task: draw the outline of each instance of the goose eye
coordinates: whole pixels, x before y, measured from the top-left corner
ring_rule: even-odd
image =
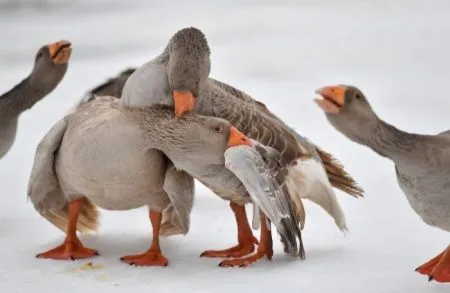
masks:
[[[36,57],[36,59],[38,59],[42,58],[43,54],[43,52],[42,51],[38,52],[38,53]]]
[[[223,128],[222,125],[218,125],[213,128],[213,129],[215,132],[222,133],[223,132]]]
[[[359,100],[360,98],[361,100],[361,95],[359,93],[355,93],[355,98]]]

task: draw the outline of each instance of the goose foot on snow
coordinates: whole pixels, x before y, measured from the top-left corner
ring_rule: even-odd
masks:
[[[231,257],[235,258],[238,257],[242,257],[249,254],[253,252],[255,248],[255,244],[259,244],[257,240],[253,235],[246,215],[245,207],[231,202],[230,206],[233,211],[235,215],[237,225],[238,233],[238,245],[232,247],[227,249],[221,250],[208,250],[204,252],[199,256],[204,257],[213,257],[226,258]]]
[[[83,204],[83,199],[79,199],[69,203],[69,218],[67,230],[67,235],[63,243],[55,248],[39,254],[35,257],[40,258],[48,259],[65,260],[71,260],[88,258],[94,256],[99,255],[98,251],[84,247],[82,243],[79,239],[76,233],[76,229],[79,212]]]
[[[168,266],[168,261],[162,254],[159,244],[159,235],[162,217],[162,213],[150,210],[150,218],[153,229],[153,238],[149,250],[142,254],[132,255],[125,256],[120,258],[121,261],[130,265],[141,266]]]
[[[446,250],[426,263],[417,268],[416,271],[424,275],[429,276],[429,282],[434,280],[438,282],[446,283],[450,282],[450,245]]]
[[[260,244],[258,247],[256,254],[246,257],[227,260],[222,261],[218,266],[225,267],[245,267],[265,257],[266,256],[271,261],[273,254],[273,248],[272,237],[270,227],[267,220],[265,215],[261,213],[260,217],[261,219],[261,231]]]

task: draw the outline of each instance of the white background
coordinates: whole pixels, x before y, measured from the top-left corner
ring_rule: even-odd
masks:
[[[340,83],[354,84],[361,88],[382,118],[402,129],[422,133],[436,133],[450,128],[450,95],[448,86],[450,77],[450,4],[445,1],[381,0],[225,1],[166,1],[162,4],[154,1],[30,1],[0,1],[0,92],[7,91],[29,73],[36,51],[41,45],[61,39],[73,41],[73,53],[68,72],[56,90],[21,117],[17,139],[12,150],[0,163],[0,288],[5,292],[114,292],[125,289],[143,292],[338,292],[356,293],[419,292],[448,292],[450,287],[427,282],[427,278],[414,272],[416,267],[442,251],[449,243],[449,234],[428,226],[412,211],[396,182],[393,164],[364,147],[352,143],[331,127],[318,107],[312,102],[314,89],[324,85]],[[290,125],[339,158],[367,192],[364,199],[356,200],[338,191],[338,196],[347,217],[350,233],[345,236],[338,231],[330,217],[313,204],[307,202],[307,220],[304,232],[307,260],[292,259],[284,255],[276,234],[273,262],[262,261],[246,269],[222,269],[217,266],[219,260],[198,258],[203,249],[230,247],[236,243],[235,223],[227,204],[198,183],[190,234],[162,239],[162,247],[169,260],[167,268],[137,268],[124,265],[117,259],[124,254],[137,253],[147,249],[150,239],[150,226],[145,209],[123,212],[102,212],[102,224],[98,234],[81,238],[87,246],[101,250],[102,256],[91,261],[104,267],[98,270],[75,271],[87,261],[72,262],[37,260],[34,255],[60,243],[65,236],[38,215],[26,198],[26,189],[36,145],[53,123],[89,89],[129,66],[138,66],[159,53],[173,33],[186,26],[196,26],[206,33],[212,52],[212,76],[236,86],[263,102]]]

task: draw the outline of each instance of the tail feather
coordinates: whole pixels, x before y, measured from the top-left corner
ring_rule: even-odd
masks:
[[[307,138],[301,135],[293,129],[291,128],[293,133],[301,144],[318,160],[320,160],[323,166],[326,170],[329,180],[332,186],[343,191],[356,198],[363,197],[364,190],[359,186],[356,182],[345,170],[343,165],[335,158],[330,154],[325,151],[316,145],[311,141]]]
[[[325,171],[320,162],[311,159],[299,163],[289,169],[290,174],[287,182],[289,189],[296,192],[297,197],[307,199],[315,203],[324,209],[334,220],[339,229],[344,232],[348,230],[346,223],[345,216],[332,187]]]
[[[316,146],[315,145],[316,150],[320,157],[325,168],[330,182],[332,186],[356,198],[364,196],[364,191],[351,176],[351,175],[346,172],[343,165],[335,158],[330,154]]]
[[[97,231],[99,224],[99,212],[96,206],[90,201],[86,198],[82,198],[82,206],[78,217],[77,226],[77,230],[81,233],[88,233]],[[38,209],[39,213],[50,222],[62,231],[65,232],[67,231],[69,212],[68,203],[66,203],[63,208],[58,209],[54,208],[49,210],[42,210]]]

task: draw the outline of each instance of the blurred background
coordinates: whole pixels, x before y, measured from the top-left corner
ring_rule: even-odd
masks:
[[[292,0],[162,1],[52,0],[0,0],[0,93],[9,90],[30,72],[36,52],[42,45],[62,39],[71,40],[73,50],[67,73],[55,91],[21,116],[17,139],[11,151],[0,163],[1,204],[0,209],[0,241],[11,250],[0,257],[16,270],[0,266],[0,283],[31,289],[43,267],[52,274],[74,264],[38,262],[32,256],[62,239],[62,234],[39,217],[25,197],[36,145],[53,124],[88,90],[125,69],[142,65],[163,50],[172,34],[183,27],[195,26],[205,33],[212,51],[212,77],[231,84],[263,102],[287,123],[336,156],[366,190],[366,199],[355,200],[339,192],[338,196],[346,214],[351,232],[345,237],[335,228],[332,220],[314,205],[307,203],[308,212],[305,236],[310,266],[299,264],[289,268],[286,257],[278,266],[278,272],[291,272],[295,274],[269,273],[277,264],[266,263],[253,269],[266,277],[245,273],[246,279],[241,279],[238,271],[229,272],[224,280],[211,273],[209,282],[195,284],[195,269],[214,270],[217,264],[197,258],[202,249],[224,247],[235,242],[234,222],[226,204],[200,185],[198,189],[190,234],[184,238],[174,237],[164,242],[175,268],[169,275],[182,290],[189,279],[194,290],[209,292],[208,284],[239,290],[261,282],[266,290],[297,291],[301,288],[308,288],[307,292],[327,292],[336,288],[349,292],[382,292],[444,292],[440,285],[430,285],[413,271],[416,266],[440,252],[448,243],[448,234],[425,225],[409,206],[395,179],[393,164],[370,151],[349,141],[331,127],[313,101],[315,89],[324,85],[342,83],[355,85],[361,88],[380,117],[402,129],[422,133],[436,133],[450,128],[449,99],[446,89],[450,75],[450,3],[445,0]],[[105,212],[99,238],[88,238],[87,242],[110,252],[108,264],[121,271],[108,271],[112,278],[129,284],[134,282],[117,276],[133,276],[132,271],[123,272],[116,258],[124,252],[146,248],[148,241],[148,226],[145,209],[124,213]],[[330,276],[331,282],[317,282],[315,276]],[[292,278],[300,278],[300,266],[305,276],[298,285]],[[136,284],[148,285],[144,276]],[[44,285],[51,289],[54,284],[48,279]],[[282,257],[281,247],[277,246],[277,257]],[[30,267],[23,278],[23,265]],[[157,283],[158,291],[169,288]],[[157,270],[152,270],[152,274],[163,274]],[[68,280],[58,277],[62,283]]]

